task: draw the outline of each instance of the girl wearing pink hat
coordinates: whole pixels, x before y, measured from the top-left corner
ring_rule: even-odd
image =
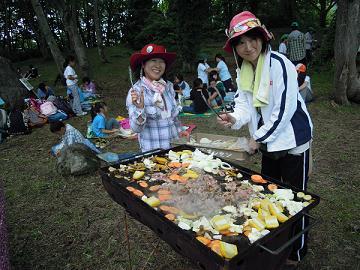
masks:
[[[251,138],[249,144],[252,153],[259,149],[262,153],[262,173],[273,178],[279,179],[300,189],[306,190],[310,162],[309,153],[312,136],[312,123],[304,102],[298,92],[297,73],[294,65],[282,54],[272,51],[269,43],[273,36],[251,12],[245,11],[235,16],[231,21],[227,31],[228,39],[224,47],[225,51],[234,54],[237,66],[236,70],[238,91],[236,95],[234,112],[222,115],[217,121],[224,126],[234,129],[238,129],[247,124]],[[300,261],[306,252],[306,240],[304,234],[294,245],[289,260],[294,261]],[[299,224],[300,229],[305,227],[308,220],[302,220]]]
[[[126,103],[129,115],[130,125],[133,131],[139,134],[139,139],[140,147],[143,152],[155,149],[168,149],[172,140],[179,138],[179,136],[189,136],[186,132],[182,131],[180,122],[178,118],[179,110],[175,98],[175,92],[171,83],[166,81],[162,78],[166,70],[175,60],[176,54],[167,52],[165,47],[154,44],[148,44],[139,52],[135,52],[130,59],[130,66],[133,71],[140,71],[140,78],[129,91]]]

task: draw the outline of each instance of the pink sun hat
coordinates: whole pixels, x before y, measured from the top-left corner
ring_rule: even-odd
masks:
[[[234,16],[231,21],[228,29],[226,29],[226,34],[228,37],[228,41],[227,39],[226,43],[223,48],[226,52],[232,53],[232,49],[231,42],[234,38],[238,37],[251,30],[257,28],[259,28],[263,34],[266,40],[269,40],[273,38],[273,35],[266,29],[265,25],[262,25],[260,21],[255,15],[248,11],[244,11]]]

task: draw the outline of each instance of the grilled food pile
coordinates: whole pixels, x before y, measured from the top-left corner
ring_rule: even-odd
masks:
[[[252,175],[250,179],[245,179],[240,171],[229,164],[221,160],[196,149],[195,151],[185,150],[178,152],[170,151],[164,156],[143,157],[141,162],[133,162],[126,165],[121,164],[117,167],[108,167],[108,174],[118,180],[126,189],[163,215],[182,229],[193,233],[197,240],[225,259],[230,259],[238,254],[238,250],[245,241],[247,245],[258,240],[299,212],[313,201],[312,196],[301,192],[296,194],[290,189],[285,189],[269,182],[260,175]]]

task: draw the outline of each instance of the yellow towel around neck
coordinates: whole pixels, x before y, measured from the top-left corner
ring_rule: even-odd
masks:
[[[248,91],[253,94],[253,107],[261,107],[266,106],[269,102],[270,78],[270,69],[265,60],[266,56],[263,52],[259,56],[255,72],[251,63],[245,60],[242,63],[241,68],[239,74],[239,85],[241,90]]]

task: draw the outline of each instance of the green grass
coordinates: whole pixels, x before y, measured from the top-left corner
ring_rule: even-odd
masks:
[[[103,188],[99,175],[63,178],[55,173],[55,160],[49,156],[48,152],[51,146],[57,142],[57,138],[49,132],[48,127],[43,127],[26,136],[15,137],[0,146],[0,171],[5,186],[7,223],[9,231],[11,262],[14,269],[127,269],[127,256],[124,232],[124,210],[111,199]],[[311,213],[322,221],[311,231],[308,255],[298,269],[302,270],[321,269],[359,269],[360,257],[357,252],[360,247],[359,226],[359,164],[360,106],[341,107],[335,106],[328,99],[332,89],[332,68],[324,68],[312,72],[312,80],[316,101],[308,105],[315,126],[313,147],[314,171],[309,184],[309,191],[321,196],[322,202]],[[125,96],[130,86],[127,69],[130,52],[122,47],[114,47],[105,50],[111,64],[101,64],[96,54],[96,50],[89,50],[89,59],[92,66],[93,78],[103,86],[102,93],[111,110],[112,115],[125,115]],[[135,220],[129,219],[129,225],[134,269],[141,269],[142,264],[159,240],[153,232]],[[161,241],[160,247],[145,269],[195,269],[190,263],[172,250],[165,242]],[[246,129],[239,132],[220,129],[213,118],[190,119],[182,118],[183,123],[196,123],[198,132],[233,135],[247,135]],[[31,63],[38,67],[41,74],[41,80],[52,82],[55,76],[56,70],[53,63],[36,59],[16,64],[26,66]],[[119,152],[135,151],[139,148],[135,141],[115,139],[107,149]],[[88,117],[68,120],[85,134]],[[260,156],[254,156],[242,165],[260,171]],[[212,46],[203,50],[212,55],[221,49]],[[186,79],[191,82],[195,76],[188,75]],[[57,93],[63,93],[64,89],[57,87]],[[233,65],[232,59],[227,59],[232,69]],[[34,85],[40,81],[34,81]]]

